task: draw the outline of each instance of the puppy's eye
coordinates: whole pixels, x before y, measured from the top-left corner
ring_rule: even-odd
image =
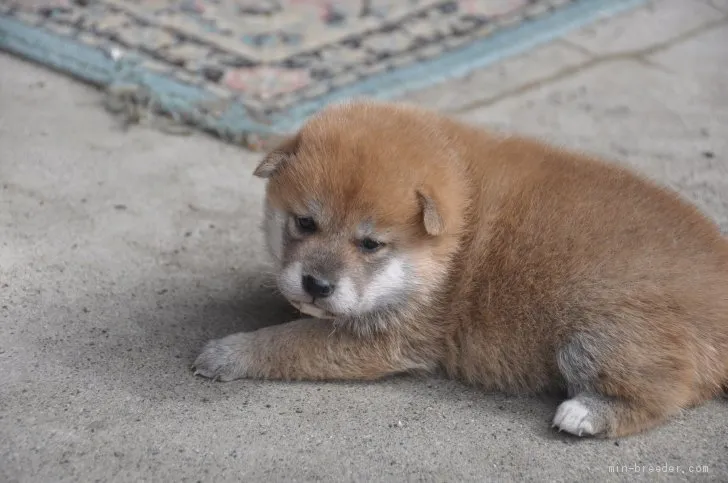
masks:
[[[370,238],[365,238],[359,241],[359,246],[361,250],[367,253],[372,253],[377,251],[382,248],[385,244],[381,242],[374,240]]]
[[[297,228],[303,233],[307,233],[308,234],[313,233],[317,230],[317,226],[314,219],[312,217],[298,216],[295,219]]]

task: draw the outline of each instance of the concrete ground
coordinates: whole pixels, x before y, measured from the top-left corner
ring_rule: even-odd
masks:
[[[635,473],[610,474],[610,466],[638,466],[643,477],[667,476],[649,472],[649,466],[682,466],[668,477],[728,482],[728,402],[716,401],[686,413],[652,432],[616,441],[578,440],[549,429],[556,400],[490,394],[439,378],[400,377],[374,384],[326,384],[243,381],[221,384],[194,377],[187,368],[205,340],[295,316],[271,290],[259,230],[263,183],[250,175],[258,156],[201,135],[174,137],[141,127],[124,133],[100,106],[100,93],[62,76],[0,54],[0,481],[406,481],[581,481],[631,478]],[[411,95],[410,99],[454,113],[476,123],[525,132],[628,163],[692,199],[728,232],[728,3],[724,0],[663,0],[599,23],[462,80]]]

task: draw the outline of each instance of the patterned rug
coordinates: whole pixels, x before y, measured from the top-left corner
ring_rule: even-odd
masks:
[[[106,88],[113,102],[108,105],[132,118],[144,112],[165,112],[178,121],[198,126],[251,148],[259,147],[275,136],[295,129],[304,118],[330,102],[362,95],[387,98],[462,74],[533,46],[595,18],[638,4],[641,0],[145,0],[0,0],[0,47]]]

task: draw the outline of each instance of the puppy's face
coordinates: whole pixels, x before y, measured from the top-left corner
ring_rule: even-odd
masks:
[[[407,303],[408,298],[418,290],[419,280],[425,261],[426,244],[419,244],[415,235],[381,219],[375,219],[368,210],[353,210],[342,217],[326,209],[327,202],[296,197],[285,199],[283,203],[269,202],[266,214],[266,230],[272,255],[281,263],[277,282],[281,292],[304,313],[318,317],[355,316],[396,308]]]
[[[410,109],[381,104],[358,103],[330,108],[309,121],[296,136],[268,155],[255,171],[258,176],[269,178],[266,200],[265,229],[268,247],[278,267],[278,285],[284,296],[303,312],[320,318],[383,320],[384,316],[410,309],[430,297],[445,273],[458,227],[457,194],[448,199],[448,192],[455,184],[453,157],[446,140],[430,119],[421,119]]]

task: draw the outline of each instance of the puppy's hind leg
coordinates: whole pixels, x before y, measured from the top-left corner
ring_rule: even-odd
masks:
[[[659,346],[660,342],[668,342],[669,338],[653,334],[643,345],[605,333],[578,332],[557,352],[557,365],[567,385],[570,398],[560,404],[553,420],[553,425],[561,430],[580,436],[618,437],[636,433],[659,424],[691,403],[695,397],[691,390],[690,366],[687,360],[681,357],[682,352],[679,347]]]

